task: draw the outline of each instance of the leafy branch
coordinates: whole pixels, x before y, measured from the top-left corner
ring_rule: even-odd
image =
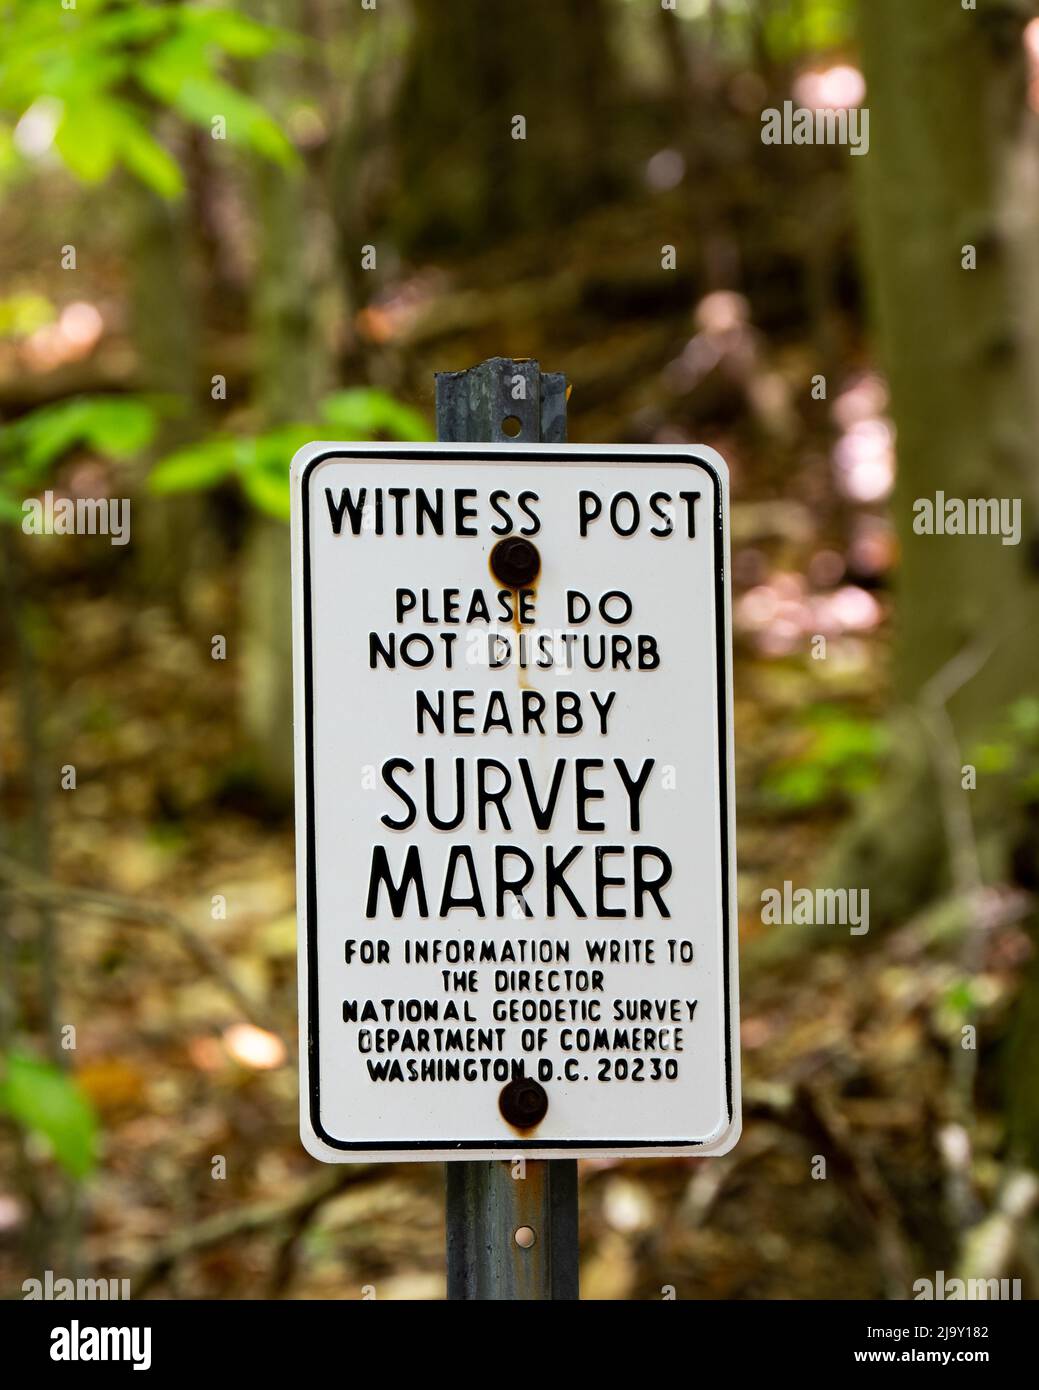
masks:
[[[261,511],[283,521],[290,515],[288,462],[298,449],[315,438],[315,430],[327,429],[330,435],[353,440],[367,440],[381,437],[418,441],[430,439],[429,427],[421,415],[384,392],[373,388],[351,388],[326,395],[318,406],[316,422],[287,424],[256,436],[215,435],[177,451],[156,463],[149,476],[149,487],[158,495],[209,489],[229,480],[236,480],[249,500]]]
[[[223,118],[226,138],[282,165],[294,163],[297,154],[275,120],[260,105],[221,75],[228,60],[250,61],[295,42],[292,35],[228,8],[198,4],[151,4],[133,0],[80,0],[72,11],[51,0],[20,0],[1,6],[6,40],[0,63],[0,176],[17,173],[26,160],[53,147],[71,173],[84,182],[96,184],[121,167],[167,200],[182,194],[185,182],[177,162],[152,131],[156,112],[170,111],[192,124],[210,131],[214,116]]]

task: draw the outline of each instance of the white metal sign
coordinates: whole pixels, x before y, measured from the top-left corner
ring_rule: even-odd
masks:
[[[325,1160],[722,1153],[739,1138],[739,1099],[726,468],[711,449],[311,444],[292,463],[302,1134],[307,1150]]]

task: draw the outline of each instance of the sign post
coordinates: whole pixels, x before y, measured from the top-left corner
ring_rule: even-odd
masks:
[[[302,1142],[321,1161],[447,1161],[448,1290],[453,1299],[573,1299],[577,1297],[577,1158],[724,1154],[740,1136],[727,476],[720,456],[701,446],[572,446],[565,443],[566,383],[533,362],[493,359],[467,371],[437,375],[437,444],[311,443],[293,459],[293,573]]]
[[[446,1223],[448,1298],[452,1300],[575,1300],[579,1298],[578,1203],[577,1159],[449,1163],[446,1167]],[[438,441],[565,443],[567,390],[563,373],[541,373],[538,362],[494,358],[466,371],[436,374],[436,420]],[[517,1243],[517,1232],[533,1243],[525,1248]]]

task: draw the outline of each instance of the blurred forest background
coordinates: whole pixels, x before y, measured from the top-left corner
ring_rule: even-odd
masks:
[[[432,438],[433,374],[499,355],[533,357],[571,381],[570,437],[578,442],[706,442],[731,468],[746,1132],[725,1159],[582,1163],[582,1279],[585,1298],[771,1298],[907,1296],[920,1276],[1021,1277],[1026,1298],[1039,1293],[1039,954],[1039,725],[1036,510],[1039,367],[1039,18],[1032,0],[634,0],[240,0],[0,0],[0,509],[0,796],[0,1292],[43,1274],[131,1277],[134,1295],[180,1297],[441,1297],[444,1291],[442,1170],[433,1164],[321,1169],[297,1140],[287,461],[307,438]],[[786,882],[870,889],[869,936],[761,925],[761,890]],[[913,502],[947,495],[1023,499],[1023,542],[914,534]],[[870,108],[870,150],[762,144],[762,110],[794,105]],[[132,540],[23,534],[23,500],[54,496],[132,498]]]

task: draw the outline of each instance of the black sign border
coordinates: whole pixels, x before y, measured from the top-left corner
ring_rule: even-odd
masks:
[[[307,1043],[310,1121],[315,1135],[330,1147],[345,1152],[459,1151],[513,1154],[525,1150],[652,1150],[701,1148],[712,1140],[602,1140],[504,1137],[500,1140],[345,1141],[328,1134],[321,1123],[318,1020],[317,897],[315,864],[312,623],[310,544],[310,476],[317,466],[331,459],[400,459],[419,462],[474,461],[480,457],[479,447],[459,448],[444,444],[435,448],[397,445],[379,452],[368,446],[336,446],[308,460],[301,475],[301,507],[303,566],[304,688],[305,721],[307,933]],[[726,1109],[730,1128],[734,1119],[731,972],[731,911],[730,892],[727,692],[729,687],[727,615],[725,600],[725,536],[721,481],[714,466],[692,449],[687,452],[666,451],[613,453],[606,449],[580,453],[561,446],[536,452],[510,447],[505,455],[489,448],[487,456],[506,464],[520,463],[633,464],[678,463],[701,468],[711,479],[714,495],[716,649],[723,929],[723,969]]]

